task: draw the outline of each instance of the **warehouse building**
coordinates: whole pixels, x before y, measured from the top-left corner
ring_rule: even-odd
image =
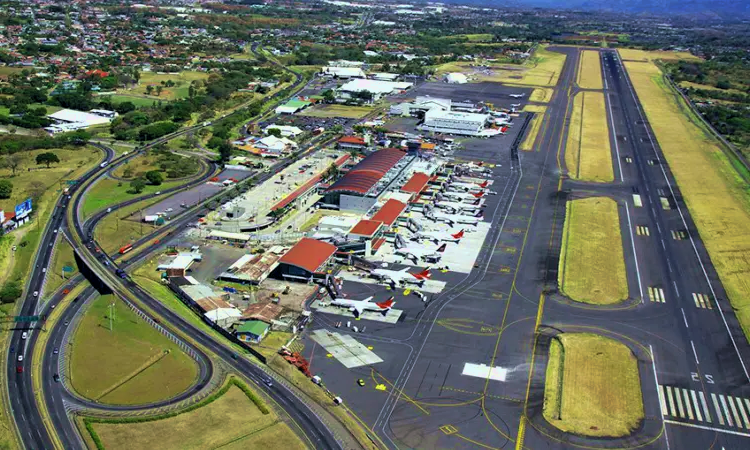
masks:
[[[444,111],[437,109],[433,109],[425,113],[425,120],[418,128],[419,130],[461,135],[476,136],[482,135],[482,133],[489,121],[489,114],[483,114],[471,113],[452,111]]]
[[[445,77],[446,82],[452,84],[464,84],[468,82],[467,76],[461,73],[455,72],[453,73],[448,73]]]
[[[361,68],[355,67],[322,67],[321,73],[325,76],[329,76],[335,78],[343,79],[358,78],[366,78],[365,72]]]
[[[117,112],[104,110],[93,110],[89,112],[78,111],[69,109],[63,109],[46,116],[54,123],[48,127],[44,128],[47,131],[52,134],[63,132],[68,132],[100,125],[107,125],[117,116]]]
[[[279,265],[275,272],[278,278],[302,281],[308,281],[316,274],[324,273],[332,259],[337,249],[335,245],[310,238],[304,237],[279,259]]]

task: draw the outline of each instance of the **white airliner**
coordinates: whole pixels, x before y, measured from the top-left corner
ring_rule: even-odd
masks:
[[[353,300],[342,298],[335,298],[330,303],[331,305],[346,308],[355,315],[358,319],[364,311],[370,311],[379,312],[385,316],[395,303],[393,296],[383,302],[376,302],[370,303],[373,297],[371,296],[362,300]]]
[[[510,94],[509,96],[513,98],[521,98],[525,97],[525,93],[521,93],[519,94]]]
[[[487,191],[482,190],[475,192],[463,192],[447,191],[442,193],[442,195],[448,198],[453,200],[464,201],[468,201],[472,202],[483,197],[487,195]]]
[[[396,248],[395,254],[411,260],[416,264],[421,260],[431,260],[437,262],[442,258],[442,253],[445,251],[447,244],[444,243],[436,249],[432,249],[418,244],[407,245],[400,248]]]
[[[406,284],[408,283],[417,285],[421,287],[425,282],[427,280],[431,278],[431,274],[429,269],[426,269],[418,273],[414,273],[408,272],[409,268],[405,268],[401,270],[374,269],[370,273],[371,277],[379,279],[379,280],[389,282],[389,284],[394,285]]]
[[[444,222],[452,227],[456,224],[460,224],[471,225],[476,226],[479,222],[483,214],[482,211],[477,212],[476,214],[472,216],[457,214],[449,214],[438,211],[432,211],[429,215],[424,216],[430,219]]]
[[[489,186],[489,182],[490,181],[486,180],[480,184],[478,183],[459,181],[454,181],[448,182],[447,187],[450,189],[468,191],[476,191],[484,189]]]
[[[456,233],[433,231],[418,231],[415,236],[420,239],[427,239],[437,244],[442,241],[445,242],[450,242],[459,243],[462,238],[463,238],[465,229],[464,231],[463,229]]]
[[[475,201],[476,202],[470,203],[455,202],[445,201],[439,201],[435,203],[435,207],[436,206],[443,209],[448,209],[456,212],[463,213],[475,213],[481,209],[483,205],[484,200],[480,198]]]

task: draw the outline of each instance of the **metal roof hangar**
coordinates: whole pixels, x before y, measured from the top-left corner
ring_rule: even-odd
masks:
[[[279,266],[276,272],[284,279],[288,278],[307,281],[316,273],[324,272],[326,264],[330,261],[337,249],[336,246],[329,243],[310,238],[304,237],[279,259]]]
[[[407,157],[403,151],[393,148],[387,148],[372,153],[364,159],[326,190],[324,202],[343,210],[365,213],[374,205],[377,199],[399,176],[414,157]]]

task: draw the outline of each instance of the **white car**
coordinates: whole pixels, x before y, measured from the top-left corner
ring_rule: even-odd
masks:
[[[42,272],[45,273],[46,273],[46,268],[42,268]]]
[[[38,297],[39,292],[38,291],[34,291],[33,295],[34,297]]]
[[[168,208],[164,211],[169,212],[175,211],[174,210],[174,209],[170,207],[171,208]]]
[[[22,354],[19,354],[18,359],[19,362],[22,362],[24,358]]]

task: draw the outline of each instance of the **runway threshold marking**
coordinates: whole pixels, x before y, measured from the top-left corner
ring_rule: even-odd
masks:
[[[671,233],[673,239],[676,240],[682,240],[687,239],[688,236],[686,231],[682,230],[672,230]]]
[[[706,294],[696,293],[692,294],[696,307],[706,309],[713,309],[710,296]]]
[[[665,303],[665,298],[664,293],[662,288],[656,287],[650,287],[649,285],[648,290],[649,298],[651,302],[656,302]]]
[[[690,389],[659,385],[659,395],[663,417],[672,417],[681,421],[665,420],[665,422],[680,424],[685,424],[684,421],[712,423],[712,415],[707,401],[703,392]],[[711,393],[711,402],[713,406],[713,413],[717,419],[720,426],[747,430],[750,429],[750,399],[721,394]],[[669,402],[663,401],[664,396],[662,389],[667,395]],[[727,432],[726,430],[715,428],[709,428],[716,431]],[[671,396],[674,395],[675,402]]]
[[[636,229],[636,234],[640,236],[650,236],[650,232],[648,227],[646,226],[637,226]]]

